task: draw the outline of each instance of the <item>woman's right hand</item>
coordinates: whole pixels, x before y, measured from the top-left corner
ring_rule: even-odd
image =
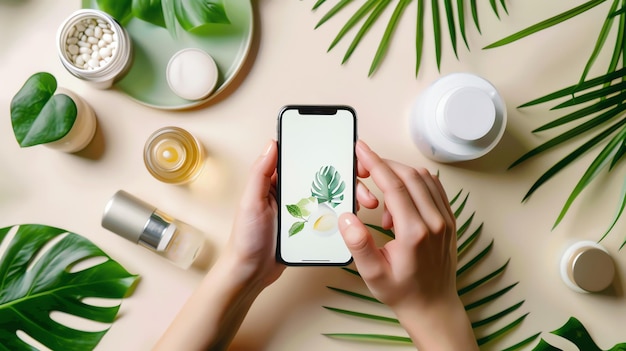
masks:
[[[382,159],[363,142],[359,141],[356,147],[360,178],[370,177],[383,193],[384,208],[382,218],[383,227],[394,231],[395,239],[378,248],[367,228],[354,214],[347,213],[340,216],[340,230],[346,243],[352,254],[358,270],[373,295],[391,308],[420,350],[478,350],[471,326],[456,289],[456,223],[445,192],[437,177],[424,169],[417,169],[392,161]]]

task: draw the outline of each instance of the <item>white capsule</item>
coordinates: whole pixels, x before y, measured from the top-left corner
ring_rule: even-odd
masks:
[[[99,61],[101,58],[101,57],[98,51],[94,51],[93,53],[92,51],[91,58]]]
[[[69,45],[67,48],[68,52],[73,55],[75,55],[79,53],[79,47],[76,45]]]
[[[82,53],[80,57],[82,58],[85,63],[86,63],[90,60],[91,56],[91,53],[87,54],[89,53]]]
[[[109,57],[105,57],[104,60],[104,61],[108,63],[109,62],[112,60],[112,56],[107,56]]]
[[[90,59],[88,62],[89,67],[96,68],[98,67],[99,63],[100,62],[96,59]]]
[[[103,33],[102,28],[98,26],[94,28],[94,36],[99,39],[102,37]]]
[[[99,51],[100,56],[104,58],[111,56],[112,52],[112,50],[110,48],[106,47],[102,48]]]
[[[72,37],[75,33],[76,31],[76,27],[74,26],[72,27],[68,30],[68,37]]]
[[[107,46],[107,44],[104,40],[100,39],[98,42],[98,44],[97,44],[99,48],[103,48],[103,47]]]
[[[112,35],[108,33],[104,33],[102,37],[102,40],[108,43],[114,42],[113,41],[113,37]]]
[[[71,45],[76,45],[78,43],[78,39],[74,37],[68,37],[66,40],[66,44]]]
[[[79,50],[80,54],[91,54],[92,52],[91,48],[87,47],[80,47]]]
[[[85,62],[82,57],[83,56],[78,56],[74,61],[77,66],[84,66]]]
[[[95,36],[94,35],[94,28],[90,26],[86,29],[85,29],[84,33],[89,37]]]
[[[91,45],[85,41],[78,41],[77,44],[80,47],[91,47]]]
[[[79,23],[75,26],[75,27],[78,32],[84,32],[86,28],[83,24]]]
[[[80,38],[80,41],[87,42],[87,36],[83,34]]]
[[[98,42],[98,38],[91,36],[87,38],[87,42],[89,42],[91,44],[97,44]]]
[[[100,49],[99,46],[94,44],[94,45],[91,46],[91,50],[94,51],[98,51]]]

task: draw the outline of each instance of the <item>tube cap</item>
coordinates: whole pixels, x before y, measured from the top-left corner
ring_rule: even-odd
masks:
[[[109,201],[104,210],[101,225],[105,228],[131,241],[137,243],[144,239],[146,229],[150,224],[152,215],[157,208],[120,189]]]

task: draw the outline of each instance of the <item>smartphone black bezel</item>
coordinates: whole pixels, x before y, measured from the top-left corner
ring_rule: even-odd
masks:
[[[353,116],[353,172],[352,176],[353,180],[352,195],[352,212],[356,213],[356,155],[354,151],[358,138],[357,133],[357,115],[355,111],[351,106],[343,105],[286,105],[280,109],[277,120],[278,159],[277,168],[277,190],[276,199],[278,206],[276,257],[277,261],[288,266],[345,266],[350,264],[353,260],[352,256],[345,262],[290,262],[283,259],[281,253],[281,192],[281,168],[282,164],[281,157],[281,150],[282,144],[281,140],[282,132],[282,118],[285,112],[289,110],[298,110],[298,115],[335,115],[341,110],[347,111]]]

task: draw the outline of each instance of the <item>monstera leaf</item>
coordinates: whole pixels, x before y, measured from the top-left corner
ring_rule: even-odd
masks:
[[[112,323],[115,319],[120,306],[100,306],[85,300],[89,298],[120,299],[128,295],[138,276],[129,273],[120,265],[85,238],[61,229],[40,225],[20,225],[20,226],[0,228],[0,245],[7,248],[0,256],[0,350],[35,350],[25,339],[24,334],[53,350],[90,350],[94,348],[107,331],[84,331],[75,329],[64,324],[67,315],[102,323]],[[99,263],[89,265],[95,261]]]
[[[311,193],[313,197],[317,198],[318,203],[328,202],[330,206],[335,207],[343,201],[343,192],[345,188],[345,182],[342,181],[340,175],[333,166],[323,166],[316,174],[311,187]]]
[[[573,317],[572,317],[561,327],[551,333],[562,337],[572,342],[580,351],[604,351],[598,347],[580,321]],[[538,345],[532,350],[537,351],[547,351],[560,350],[542,339],[541,339]],[[620,343],[605,351],[622,351],[626,350],[626,343]]]

